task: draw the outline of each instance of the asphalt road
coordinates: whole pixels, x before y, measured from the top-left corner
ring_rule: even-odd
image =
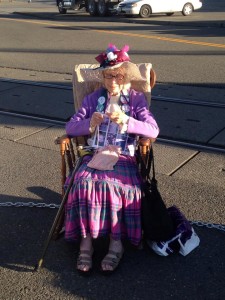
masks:
[[[189,19],[177,14],[171,17],[160,16],[154,17],[140,23],[136,19],[132,22],[126,18],[121,19],[116,17],[110,18],[92,18],[85,14],[71,13],[64,16],[59,15],[55,6],[51,5],[44,9],[32,8],[36,3],[26,4],[24,9],[20,8],[11,8],[11,11],[27,12],[27,14],[4,14],[4,8],[1,15],[0,24],[0,34],[4,42],[1,46],[0,59],[2,67],[71,74],[73,65],[81,61],[89,63],[94,62],[94,55],[102,50],[102,45],[106,45],[110,42],[120,45],[129,44],[131,48],[130,54],[134,62],[151,61],[157,73],[158,82],[176,84],[207,85],[211,87],[224,85],[225,64],[224,60],[225,48],[225,28],[221,27],[224,22],[224,10],[220,0],[220,11],[209,12],[205,7],[205,11],[196,11]],[[218,23],[218,27],[210,27],[210,20]],[[31,6],[32,13],[28,14]],[[200,26],[202,21],[204,26]]]
[[[24,1],[0,2],[0,33],[2,42],[0,48],[0,78],[7,79],[29,80],[29,82],[70,84],[73,65],[80,62],[94,62],[94,56],[110,42],[120,45],[127,43],[131,45],[131,54],[135,62],[151,61],[157,73],[158,83],[153,95],[195,99],[224,103],[224,75],[225,65],[224,58],[225,40],[224,29],[221,25],[224,21],[224,1],[207,1],[202,12],[197,12],[186,22],[179,14],[170,19],[160,16],[155,17],[144,24],[137,20],[101,21],[91,18],[84,14],[71,13],[62,17],[56,13],[56,7],[48,1],[33,1],[32,6]],[[224,231],[193,225],[201,240],[200,246],[186,257],[176,254],[166,258],[157,256],[146,247],[141,251],[126,245],[126,254],[118,271],[111,277],[104,277],[99,271],[99,264],[107,249],[106,240],[95,241],[95,255],[94,272],[90,278],[82,278],[75,270],[75,261],[78,251],[77,245],[69,245],[62,239],[51,243],[44,261],[43,269],[36,273],[31,272],[39,257],[56,213],[56,209],[21,207],[0,207],[0,242],[0,298],[4,300],[13,299],[29,300],[38,299],[102,299],[165,300],[169,299],[220,300],[225,299],[224,278],[225,272]],[[63,127],[53,126],[42,122],[0,115],[1,153],[0,172],[2,179],[0,183],[0,202],[33,202],[60,203],[60,187],[59,154],[53,143],[54,137],[63,132]],[[190,220],[224,224],[224,155],[156,144],[156,157],[160,168],[157,172],[161,192],[168,205],[177,204]],[[157,106],[153,105],[163,131],[168,134],[208,140],[214,135],[221,142],[224,130],[222,126],[224,110],[205,108],[195,110],[195,118],[186,118],[184,123],[176,124],[193,109],[186,105],[161,103]],[[4,106],[16,110],[36,111],[45,114],[63,117],[73,107],[71,91],[54,89],[0,81],[0,109]],[[190,161],[178,169],[180,163],[192,156]],[[167,175],[176,168],[174,175]],[[207,118],[213,115],[213,120]],[[55,111],[50,110],[51,105]]]

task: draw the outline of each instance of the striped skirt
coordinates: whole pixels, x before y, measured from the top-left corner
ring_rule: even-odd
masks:
[[[90,161],[91,157],[86,156],[75,175],[74,181],[68,197],[66,206],[65,227],[65,239],[68,241],[76,241],[81,237],[85,237],[89,232],[92,238],[97,238],[106,235],[111,234],[112,238],[116,240],[126,238],[134,245],[138,245],[141,239],[141,177],[138,171],[135,157],[125,156],[121,155],[117,163],[112,171],[101,171],[90,168],[86,165]],[[66,186],[70,179],[68,176]]]

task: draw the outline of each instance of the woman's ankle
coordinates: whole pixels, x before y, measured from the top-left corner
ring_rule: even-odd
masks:
[[[123,245],[121,240],[115,240],[111,237],[110,236],[110,241],[109,250],[112,250],[117,252],[121,252],[123,249]]]
[[[92,239],[90,235],[91,234],[86,234],[88,235],[84,238],[83,236],[80,243],[80,250],[91,250],[92,248]]]

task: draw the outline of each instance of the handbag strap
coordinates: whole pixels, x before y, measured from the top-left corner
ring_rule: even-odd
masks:
[[[144,178],[151,181],[152,180],[156,181],[155,172],[155,166],[154,161],[153,148],[151,144],[151,147],[149,151],[148,152],[147,163],[145,163],[140,153],[140,150],[139,153],[140,161],[141,165],[141,169],[144,175]],[[151,175],[151,169],[152,171],[152,177],[150,177]]]
[[[149,151],[149,154],[147,167],[148,178],[150,176],[151,168],[152,170],[152,179],[156,179],[155,176],[155,165],[154,161],[153,148],[151,144],[151,147]]]

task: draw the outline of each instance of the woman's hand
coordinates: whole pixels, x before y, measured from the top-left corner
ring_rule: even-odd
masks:
[[[106,113],[106,114],[110,119],[113,122],[120,125],[120,124],[124,124],[127,120],[128,117],[121,111],[117,111],[110,113]]]
[[[103,114],[99,112],[94,112],[91,118],[90,123],[90,132],[94,132],[94,131],[96,127],[97,126],[101,124],[104,118]]]

